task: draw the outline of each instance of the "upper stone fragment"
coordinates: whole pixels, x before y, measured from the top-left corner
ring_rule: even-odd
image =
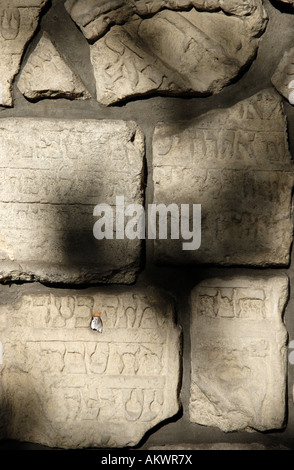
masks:
[[[188,11],[172,11],[167,9],[143,20],[139,15],[133,15],[124,25],[115,25],[102,37],[90,46],[92,63],[96,80],[97,101],[105,105],[110,105],[131,97],[160,92],[171,95],[187,94],[192,95],[206,95],[218,93],[236,77],[244,67],[251,63],[256,54],[260,37],[266,25],[266,15],[261,3],[257,0],[250,7],[241,9],[228,6],[226,11],[233,13],[227,14],[220,10],[216,12],[199,11],[194,8]]]
[[[80,28],[87,39],[92,42],[96,40],[104,34],[112,25],[119,24],[123,24],[129,20],[134,13],[142,17],[153,15],[159,11],[164,9],[177,10],[187,10],[194,6],[197,10],[211,11],[222,10],[226,13],[240,16],[251,15],[256,9],[260,9],[261,5],[260,0],[178,0],[153,0],[149,1],[145,0],[65,0],[65,7],[73,20]]]
[[[182,204],[189,204],[191,224],[193,204],[201,205],[202,217],[200,249],[183,250],[183,239],[156,239],[155,244],[155,256],[158,263],[183,265],[208,264],[265,266],[276,265],[288,265],[293,237],[292,192],[293,191],[294,169],[287,141],[287,126],[281,98],[273,89],[261,92],[229,108],[213,110],[191,121],[158,124],[155,130],[153,141],[153,163],[154,203],[168,205],[175,202],[180,210]],[[194,222],[194,230],[197,234],[200,229]]]
[[[32,37],[37,27],[40,13],[42,8],[47,2],[47,0],[13,0],[7,3],[7,8],[1,1],[0,10],[0,105],[9,106],[13,106],[12,88],[12,84],[15,77],[19,70],[20,65],[23,53],[27,44]]]
[[[48,34],[44,33],[35,49],[31,54],[21,73],[18,83],[18,87],[27,99],[36,100],[43,98],[58,98],[60,97],[72,99],[86,99],[91,97],[87,91],[80,78],[74,73],[53,44]]]

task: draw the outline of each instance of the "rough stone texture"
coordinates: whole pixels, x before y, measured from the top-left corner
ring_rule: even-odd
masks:
[[[27,288],[12,301],[3,304],[3,291],[0,312],[1,325],[0,338],[3,344],[3,360],[0,366],[0,429],[1,437],[65,448],[134,446],[148,430],[165,419],[174,415],[179,409],[178,392],[180,364],[180,330],[174,323],[174,314],[172,304],[168,297],[149,286],[143,289],[133,288],[129,290],[101,289],[62,292],[46,289],[34,294]],[[90,329],[91,316],[94,310],[100,311],[104,327],[102,335]]]
[[[1,118],[0,135],[0,173],[2,182],[0,193],[0,278],[10,280],[39,280],[45,282],[76,283],[97,282],[132,283],[140,266],[141,240],[95,240],[92,227],[98,218],[93,216],[93,209],[97,204],[104,203],[115,206],[117,196],[124,196],[126,204],[143,202],[142,178],[143,174],[144,140],[142,133],[135,123],[119,121],[41,119],[26,118]]]
[[[37,46],[30,56],[26,64],[23,68],[18,83],[18,87],[27,99],[32,100],[37,100],[43,98],[56,98],[85,99],[90,98],[90,94],[85,88],[81,80],[71,69],[57,50],[47,33],[44,32]]]
[[[155,240],[155,256],[158,263],[185,265],[191,264],[252,265],[262,266],[271,265],[285,265],[289,263],[293,231],[291,196],[293,185],[293,168],[287,142],[286,123],[280,96],[272,90],[265,90],[227,109],[214,110],[191,121],[170,124],[161,122],[156,128],[153,139],[153,166],[154,200],[155,204],[164,203],[190,204],[190,214],[192,214],[192,204],[202,204],[202,242],[199,250],[189,251],[182,251],[182,240]]]
[[[224,431],[246,430],[251,429],[263,431],[283,428],[284,423],[286,404],[287,346],[286,348],[287,335],[282,316],[288,296],[288,278],[284,275],[270,275],[266,277],[247,277],[243,275],[224,279],[211,279],[203,281],[191,293],[191,379],[190,402],[190,420],[199,424],[218,427]]]
[[[73,20],[78,26],[88,40],[93,42],[103,35],[112,25],[123,24],[129,20],[134,13],[142,17],[150,16],[164,9],[177,10],[187,10],[195,7],[200,10],[209,11],[214,11],[221,10],[226,13],[241,16],[251,15],[257,9],[261,9],[261,2],[258,0],[177,0],[152,0],[150,1],[142,0],[66,0],[65,7]]]
[[[0,105],[7,106],[13,106],[12,85],[14,78],[19,71],[21,59],[25,48],[29,41],[32,37],[38,24],[39,17],[42,7],[46,4],[47,0],[14,0],[7,2],[1,2],[0,9]],[[2,6],[6,3],[7,6]]]
[[[290,104],[294,105],[294,48],[292,48],[285,52],[272,78],[272,82],[273,84],[280,94],[290,102]]]
[[[105,105],[113,104],[130,97],[153,93],[205,95],[219,92],[234,79],[245,66],[251,62],[256,53],[260,36],[266,26],[267,18],[261,3],[256,3],[255,8],[242,16],[234,12],[228,16],[223,11],[215,12],[198,11],[194,8],[186,12],[178,12],[167,10],[162,11],[150,18],[144,19],[135,14],[124,26],[113,26],[107,34],[90,46],[92,63],[96,80],[97,101]]]
[[[147,450],[157,450],[165,452],[171,450],[203,450],[207,451],[216,450],[216,451],[223,450],[234,450],[232,451],[241,450],[291,450],[285,446],[268,446],[257,442],[255,443],[229,443],[221,442],[219,443],[210,443],[194,444],[190,444],[182,443],[184,444],[174,445],[152,446]]]

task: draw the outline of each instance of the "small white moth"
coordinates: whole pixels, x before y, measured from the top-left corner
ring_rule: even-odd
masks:
[[[103,325],[100,313],[93,313],[93,315],[91,319],[91,329],[100,332],[98,333],[102,333],[103,329]]]

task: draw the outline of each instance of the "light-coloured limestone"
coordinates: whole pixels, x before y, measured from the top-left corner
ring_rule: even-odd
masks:
[[[275,72],[272,77],[272,82],[275,87],[280,94],[290,102],[290,104],[294,105],[294,47],[285,52]]]
[[[90,46],[92,63],[96,80],[97,101],[105,105],[110,105],[130,97],[153,93],[203,95],[218,93],[235,78],[244,67],[251,62],[256,53],[260,36],[266,26],[266,15],[261,3],[256,1],[254,9],[243,16],[234,12],[228,16],[222,11],[214,12],[198,11],[194,8],[189,11],[177,12],[166,9],[149,18],[143,19],[136,14],[122,26],[116,25],[100,39]]]
[[[47,2],[47,0],[13,0],[8,2],[1,2],[0,7],[0,105],[10,107],[13,105],[12,88],[13,81],[19,70],[22,56],[26,46],[33,35],[37,27],[40,13],[42,8]]]
[[[223,431],[248,430],[256,430],[263,431],[283,428],[285,418],[286,400],[287,352],[287,334],[282,317],[288,297],[288,279],[285,275],[251,276],[239,275],[224,279],[210,279],[203,281],[193,289],[191,296],[191,378],[190,403],[190,421],[204,425],[218,427]]]
[[[108,282],[133,283],[140,266],[141,240],[118,239],[95,240],[92,227],[98,218],[93,215],[94,206],[103,203],[115,206],[117,196],[124,196],[126,204],[143,203],[143,180],[144,138],[142,132],[134,122],[113,121],[16,118],[5,118],[0,121],[0,174],[2,184],[0,188],[0,278],[10,280],[37,280],[45,282],[64,283]]]
[[[78,26],[89,41],[93,42],[103,35],[111,26],[126,23],[134,13],[142,17],[148,17],[164,9],[185,11],[194,7],[201,11],[214,11],[221,10],[226,13],[241,16],[250,15],[257,9],[261,9],[261,4],[260,0],[153,0],[149,1],[143,0],[65,0],[65,7],[73,20]],[[263,11],[262,16],[266,16]]]
[[[23,68],[18,83],[18,87],[25,97],[30,100],[37,100],[43,98],[57,98],[82,99],[90,98],[90,94],[86,89],[80,78],[72,70],[53,44],[48,34],[44,32],[40,40],[35,49],[31,54],[27,62]]]
[[[147,431],[155,425],[177,413],[179,409],[178,389],[180,377],[180,328],[175,325],[173,308],[170,298],[150,286],[146,288],[121,288],[93,289],[81,291],[59,291],[39,288],[39,292],[33,292],[36,288],[25,287],[15,296],[15,288],[8,301],[3,303],[4,290],[2,286],[0,313],[0,339],[3,344],[3,362],[0,366],[0,434],[2,439],[14,439],[57,447],[67,448],[132,446],[138,443]],[[93,311],[100,311],[104,327],[100,334],[89,327]]]
[[[202,215],[201,246],[197,251],[182,251],[182,240],[159,240],[154,241],[156,262],[162,264],[192,265],[199,264],[246,265],[260,266],[275,265],[288,265],[293,234],[292,193],[294,177],[292,160],[288,149],[286,123],[281,97],[273,90],[265,90],[229,108],[214,110],[193,120],[179,123],[158,123],[153,138],[153,163],[154,203],[175,204],[189,204],[192,218],[192,204],[201,204]]]

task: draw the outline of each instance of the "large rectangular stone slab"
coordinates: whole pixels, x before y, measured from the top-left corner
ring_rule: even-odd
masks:
[[[180,330],[174,322],[174,308],[169,296],[152,287],[130,288],[117,287],[93,288],[81,291],[52,289],[25,285],[21,289],[14,287],[1,287],[0,326],[0,339],[3,351],[0,369],[0,437],[64,448],[103,447],[117,447],[132,446],[138,443],[147,431],[160,422],[176,414],[179,409],[178,391],[180,376]],[[102,333],[92,330],[90,326],[92,314],[100,312],[103,325]]]
[[[208,264],[265,266],[270,265],[288,265],[290,257],[290,249],[293,237],[292,193],[294,177],[293,166],[287,143],[286,121],[280,96],[274,90],[265,90],[227,109],[217,109],[200,116],[192,121],[169,123],[159,123],[155,129],[153,141],[153,165],[154,203],[175,204],[189,204],[192,215],[192,204],[201,204],[202,214],[201,247],[195,251],[182,251],[182,240],[155,240],[155,255],[157,262],[164,264]]]
[[[288,297],[288,279],[286,275],[251,276],[239,275],[220,279],[214,278],[205,280],[195,287],[191,295],[191,379],[190,402],[190,421],[204,425],[218,427],[223,431],[252,430],[266,431],[283,428],[286,414],[287,334],[282,317]]]
[[[0,120],[0,279],[35,280],[58,283],[113,282],[132,283],[140,266],[141,240],[94,239],[93,228],[96,219],[93,215],[93,209],[97,204],[104,203],[115,206],[117,196],[124,196],[126,204],[135,203],[141,204],[143,200],[143,179],[144,137],[136,123],[118,121],[40,119],[26,118],[9,118]]]

